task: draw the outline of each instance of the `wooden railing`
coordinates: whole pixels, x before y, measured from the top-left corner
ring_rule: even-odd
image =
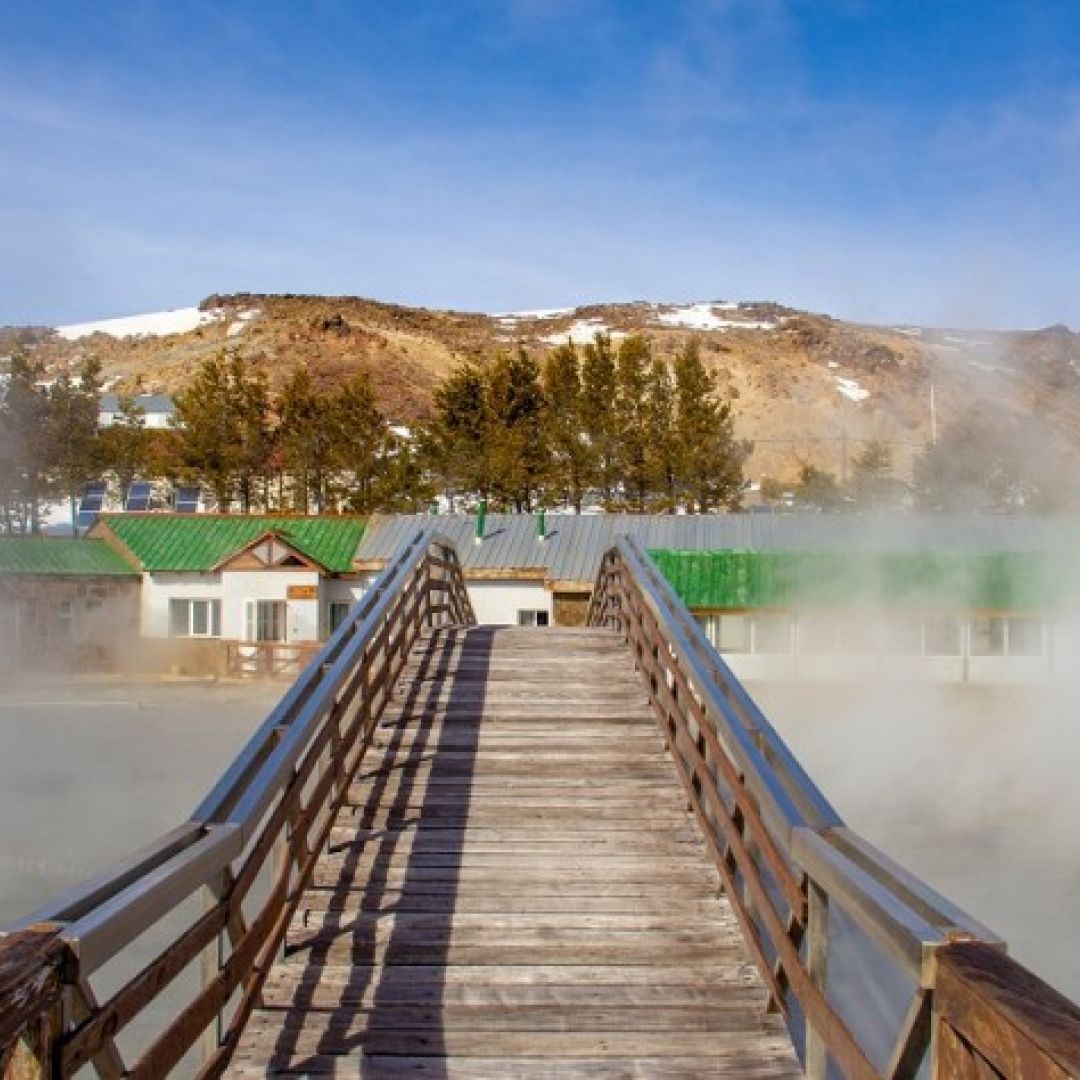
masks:
[[[589,624],[617,628],[630,644],[667,743],[750,950],[767,985],[770,1007],[784,1012],[808,1075],[815,1080],[831,1075],[906,1080],[929,1073],[933,1080],[1004,1077],[1034,1080],[1080,1076],[1080,1010],[1004,954],[1004,942],[849,829],[807,775],[637,542],[627,538],[606,554],[590,606]]]
[[[242,678],[281,678],[296,677],[312,660],[321,647],[315,642],[299,642],[291,643],[226,641],[225,645],[225,672],[229,677]]]
[[[203,1051],[191,1069],[206,1078],[223,1072],[285,937],[286,929],[412,645],[424,628],[475,622],[453,546],[425,528],[404,542],[377,580],[282,699],[190,819],[110,873],[45,906],[0,939],[0,1076],[68,1076],[90,1062],[101,1077],[159,1077]],[[160,1029],[123,1055],[119,1043],[136,1021]],[[183,1000],[174,1000],[184,981],[195,983]],[[201,971],[201,979],[178,978],[192,969]],[[109,991],[99,1003],[100,983]]]

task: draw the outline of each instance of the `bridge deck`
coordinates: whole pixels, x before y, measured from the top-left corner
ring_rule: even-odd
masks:
[[[604,631],[477,629],[436,633],[412,658],[399,687],[400,706],[388,712],[289,933],[287,957],[276,965],[231,1066],[236,1077],[291,1072],[373,1076],[506,1077],[789,1077],[802,1075],[780,1018],[763,1012],[764,992],[684,801],[676,775],[620,639]]]

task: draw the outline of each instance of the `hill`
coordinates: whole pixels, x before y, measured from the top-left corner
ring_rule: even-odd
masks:
[[[319,381],[330,384],[359,369],[369,372],[384,410],[395,422],[410,423],[426,415],[434,386],[462,357],[487,357],[518,343],[537,355],[568,339],[583,344],[597,332],[646,335],[662,354],[673,354],[691,334],[699,338],[706,361],[735,405],[737,434],[756,442],[748,474],[792,478],[806,461],[839,473],[867,439],[889,442],[897,470],[904,475],[931,434],[931,385],[939,430],[960,415],[974,411],[1029,420],[1071,448],[1080,448],[1080,337],[1063,327],[1009,333],[854,324],[768,302],[674,304],[624,303],[495,315],[416,308],[353,297],[241,294],[210,296],[195,308],[65,327],[0,329],[0,353],[30,348],[51,376],[91,355],[100,359],[110,389],[173,393],[183,387],[203,358],[230,347],[267,372],[272,386],[279,386],[298,365],[307,365]]]

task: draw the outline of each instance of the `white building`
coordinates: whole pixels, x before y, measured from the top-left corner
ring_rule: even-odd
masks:
[[[364,579],[355,566],[355,556],[365,521],[354,517],[302,518],[211,514],[189,515],[152,513],[144,514],[103,514],[91,530],[91,537],[105,540],[141,569],[140,628],[142,637],[188,644],[205,642],[201,667],[213,667],[208,659],[221,653],[219,642],[260,646],[306,646],[310,648],[265,653],[287,657],[294,665],[314,652],[314,646],[329,634],[364,591]],[[252,659],[261,654],[257,649],[232,653],[232,667],[238,657]],[[193,664],[200,654],[190,647],[182,653]]]
[[[162,429],[170,427],[176,411],[175,404],[170,396],[159,394],[140,394],[134,396],[135,405],[141,410],[143,426],[148,429]],[[108,427],[117,422],[121,415],[119,395],[107,391],[99,396],[98,427]]]
[[[1065,523],[1006,517],[767,515],[489,515],[481,525],[473,515],[376,515],[369,519],[128,513],[103,515],[90,534],[106,541],[140,572],[139,621],[143,640],[169,643],[168,656],[201,657],[202,668],[224,653],[232,659],[289,656],[294,666],[312,654],[414,529],[434,523],[456,547],[477,618],[481,623],[543,626],[582,624],[603,554],[623,535],[635,536],[741,678],[828,678],[899,671],[952,682],[1024,682],[1072,669],[1080,656],[1073,552],[1080,551],[1080,531]]]

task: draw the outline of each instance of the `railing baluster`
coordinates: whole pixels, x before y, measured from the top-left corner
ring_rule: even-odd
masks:
[[[806,970],[811,982],[823,995],[827,997],[827,985],[829,946],[829,900],[827,894],[814,883],[809,881],[807,889]],[[823,1034],[808,1015],[805,1019],[805,1070],[808,1080],[826,1080],[828,1061],[827,1047]]]

